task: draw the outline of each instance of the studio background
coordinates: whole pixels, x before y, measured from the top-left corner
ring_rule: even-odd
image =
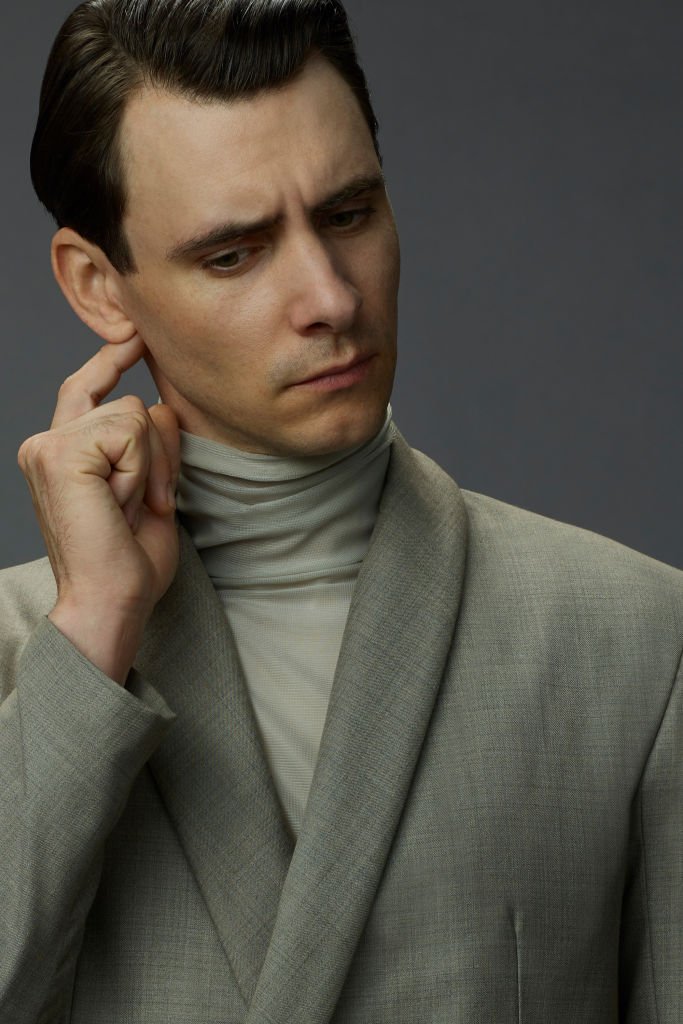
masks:
[[[424,0],[347,0],[380,123],[385,169],[401,235],[403,260],[398,378],[392,402],[397,424],[411,444],[433,456],[463,486],[615,538],[664,561],[683,567],[683,505],[681,409],[681,262],[683,155],[683,6],[649,0],[576,0],[570,5],[549,0]],[[2,214],[2,373],[0,383],[0,455],[4,492],[0,566],[22,562],[45,553],[26,486],[15,462],[23,438],[48,428],[58,385],[93,353],[99,342],[72,314],[52,278],[48,256],[53,224],[33,196],[27,161],[45,60],[58,26],[74,5],[66,0],[28,0],[1,9],[3,158],[0,162]],[[143,370],[131,372],[117,394],[135,392],[153,403],[154,389]]]

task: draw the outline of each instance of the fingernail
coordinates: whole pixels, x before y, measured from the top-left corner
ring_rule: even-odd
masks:
[[[169,483],[167,491],[167,497],[168,503],[170,508],[175,509],[176,507],[176,500],[175,489],[171,483]]]

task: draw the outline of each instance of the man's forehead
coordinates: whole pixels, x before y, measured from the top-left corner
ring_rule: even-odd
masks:
[[[318,56],[310,59],[297,76],[276,88],[264,90],[252,96],[224,99],[220,97],[195,98],[179,92],[147,84],[139,88],[128,97],[121,124],[119,142],[124,161],[132,171],[141,173],[159,153],[167,160],[184,156],[180,146],[193,158],[215,160],[215,149],[225,143],[231,149],[225,156],[232,166],[239,165],[240,158],[254,148],[270,148],[274,155],[295,135],[299,146],[308,137],[307,147],[312,154],[320,150],[322,142],[337,138],[370,137],[370,132],[359,104],[348,84],[328,61]]]
[[[282,88],[250,99],[198,101],[169,91],[147,88],[132,98],[122,121],[121,150],[128,202],[126,212],[136,220],[151,218],[154,210],[169,209],[180,235],[194,234],[212,223],[232,218],[249,220],[276,216],[292,194],[311,208],[357,177],[376,175],[380,169],[370,132],[354,95],[340,76],[329,66],[315,69]]]

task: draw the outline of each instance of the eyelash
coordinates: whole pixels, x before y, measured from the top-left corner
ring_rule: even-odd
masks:
[[[232,272],[240,270],[244,266],[246,261],[231,267],[223,267],[219,265],[219,261],[233,255],[253,252],[256,246],[239,248],[220,253],[202,262],[202,268],[218,271],[226,276]],[[339,229],[341,233],[349,232],[375,213],[375,208],[371,206],[339,212],[329,214],[330,218],[337,216],[354,215],[362,219]]]

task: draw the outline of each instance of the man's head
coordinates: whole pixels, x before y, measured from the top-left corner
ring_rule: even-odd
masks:
[[[358,63],[344,8],[338,0],[85,0],[66,19],[52,47],[41,90],[40,109],[31,154],[31,174],[37,195],[60,226],[69,226],[100,247],[120,274],[134,270],[136,264],[121,225],[126,205],[125,173],[119,144],[122,116],[131,97],[148,85],[199,100],[229,100],[252,97],[265,90],[278,88],[298,74],[313,51],[322,53],[338,70],[359,101],[379,157],[376,122],[363,71]]]
[[[174,408],[184,429],[253,451],[305,454],[358,444],[380,427],[394,378],[399,257],[394,221],[382,181],[374,117],[341,4],[327,0],[97,0],[81,5],[64,25],[48,63],[32,156],[33,184],[61,227],[53,242],[53,264],[58,281],[78,314],[106,340],[117,343],[139,332],[148,349],[148,360],[163,399]],[[351,383],[300,385],[302,379],[345,365],[358,357],[373,357]]]

